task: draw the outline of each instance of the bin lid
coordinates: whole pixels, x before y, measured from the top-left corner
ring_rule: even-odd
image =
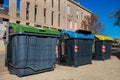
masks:
[[[76,30],[77,33],[88,34],[92,34],[92,32],[90,31],[80,30]]]
[[[62,30],[61,33],[61,35],[67,34],[70,38],[75,38],[88,39],[94,39],[94,35],[90,34],[84,34],[71,31],[67,30]]]
[[[113,38],[112,38],[108,36],[104,36],[96,34],[94,35],[96,39],[97,38],[99,40],[104,40],[102,41],[106,40],[109,41],[113,41]]]
[[[60,36],[60,32],[58,30],[52,29],[42,28],[30,26],[17,24],[18,23],[10,23],[10,28],[11,26],[14,30],[14,32],[19,33],[31,33],[42,34],[55,35]]]

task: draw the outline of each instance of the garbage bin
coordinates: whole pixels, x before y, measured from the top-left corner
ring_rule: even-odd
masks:
[[[95,52],[94,56],[95,54],[95,59],[100,60],[104,60],[112,58],[111,57],[111,51],[112,43],[113,39],[111,37],[99,35],[95,35],[96,40],[95,41]]]
[[[51,29],[46,29],[34,27],[29,26],[25,26],[13,23],[10,23],[9,32],[10,30],[9,38],[9,42],[7,48],[6,64],[10,73],[16,74],[17,76],[21,77],[26,75],[38,73],[46,71],[54,70],[55,66],[56,60],[55,48],[57,43],[57,38],[58,38],[60,34],[59,31]]]
[[[61,64],[71,66],[75,66],[75,67],[86,64],[91,64],[92,62],[91,63],[92,59],[92,45],[94,37],[92,34],[83,34],[70,31],[63,30],[61,31],[61,35],[59,50],[59,64]]]

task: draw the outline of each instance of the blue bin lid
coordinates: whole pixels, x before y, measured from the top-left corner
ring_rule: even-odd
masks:
[[[72,31],[66,30],[62,30],[60,34],[61,35],[67,34],[70,38],[75,38],[88,39],[94,39],[94,35],[93,34],[89,34],[77,33]]]

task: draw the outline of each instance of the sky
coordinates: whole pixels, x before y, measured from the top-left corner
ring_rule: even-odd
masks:
[[[111,13],[113,13],[119,9],[120,9],[120,0],[76,0],[80,2],[80,4],[88,9],[98,16],[100,20],[104,27],[104,31],[102,31],[102,34],[105,35],[110,36],[114,38],[120,38],[120,27],[116,26],[114,26],[115,18],[110,18],[107,16]]]
[[[100,20],[104,27],[104,31],[102,31],[102,34],[105,35],[110,36],[114,38],[120,38],[120,27],[116,26],[114,26],[115,19],[113,18],[109,18],[108,16],[109,14],[114,12],[119,9],[120,9],[120,0],[76,0],[74,1],[79,1],[81,5],[85,7],[91,11],[98,16]],[[10,0],[5,0],[4,6],[8,6],[8,1]],[[20,5],[16,6],[19,7],[19,6]]]

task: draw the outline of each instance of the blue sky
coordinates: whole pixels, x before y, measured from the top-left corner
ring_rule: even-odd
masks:
[[[103,35],[107,35],[112,37],[115,38],[120,38],[120,27],[114,26],[114,23],[115,19],[113,18],[109,18],[108,15],[113,12],[114,12],[119,9],[120,9],[120,0],[76,0],[80,2],[80,4],[92,11],[92,12],[98,16],[101,22],[104,26],[105,28],[103,32],[102,33]],[[4,6],[8,6],[8,1],[10,0],[5,0],[5,2]],[[19,5],[18,6],[19,8]]]
[[[99,18],[102,24],[104,25],[105,29],[102,34],[105,35],[112,36],[110,37],[116,38],[120,38],[120,27],[114,26],[114,23],[115,19],[113,18],[109,18],[108,15],[113,12],[114,12],[119,9],[120,9],[120,0],[77,0],[80,1],[80,4],[92,11],[94,14],[98,15]]]
[[[4,0],[4,6],[8,6],[9,4],[9,0]],[[20,4],[20,0],[17,0],[17,4]],[[20,8],[20,5],[17,5],[18,8]]]

